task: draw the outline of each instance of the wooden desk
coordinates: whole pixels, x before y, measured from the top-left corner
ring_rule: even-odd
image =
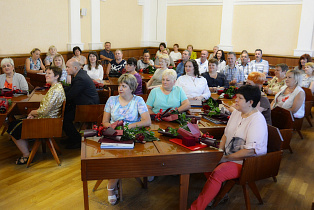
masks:
[[[162,140],[160,141],[148,142],[145,144],[136,143],[134,149],[128,150],[110,150],[100,149],[100,144],[91,140],[85,140],[82,142],[81,155],[81,177],[83,182],[84,204],[85,209],[89,209],[88,190],[88,186],[87,181],[92,180],[97,180],[123,178],[142,177],[152,176],[173,175],[180,174],[180,209],[187,209],[187,203],[189,183],[189,178],[191,173],[199,173],[212,171],[216,166],[220,160],[223,154],[222,152],[208,147],[197,151],[191,151],[185,148],[170,142],[168,137],[160,136],[157,132],[156,136]]]
[[[154,74],[152,74],[138,73],[141,75],[143,81],[148,82],[150,80],[153,75]]]
[[[35,87],[42,87],[46,84],[46,80],[45,75],[44,73],[28,73],[27,76],[28,77],[30,78],[30,83]]]

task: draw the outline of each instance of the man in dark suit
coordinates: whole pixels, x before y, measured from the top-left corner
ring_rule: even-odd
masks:
[[[66,99],[66,106],[63,125],[63,129],[68,137],[69,138],[67,144],[66,148],[71,149],[80,148],[81,144],[81,135],[76,129],[73,123],[75,117],[76,105],[80,105],[99,104],[99,97],[94,84],[91,79],[83,69],[81,69],[81,65],[78,61],[74,59],[69,59],[66,64],[66,70],[68,74],[74,76],[71,82],[71,86],[65,87]]]

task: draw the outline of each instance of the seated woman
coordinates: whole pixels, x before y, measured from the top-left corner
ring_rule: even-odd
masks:
[[[85,65],[83,69],[83,70],[87,71],[87,73],[92,80],[97,82],[101,82],[103,80],[103,76],[104,74],[102,65],[100,64],[101,62],[99,59],[98,55],[96,51],[90,51],[88,57],[88,64]]]
[[[157,51],[155,56],[156,60],[159,56],[161,56],[163,51],[167,48],[165,43],[163,42],[161,43],[160,43],[158,51]]]
[[[257,105],[256,107],[263,115],[264,116],[267,123],[267,124],[272,125],[271,116],[271,111],[270,104],[269,100],[265,94],[266,93],[261,92],[261,97],[260,101]],[[248,76],[246,84],[254,86],[256,86],[261,90],[266,79],[266,75],[262,73],[258,72],[251,72]]]
[[[288,110],[292,112],[294,117],[297,118],[302,118],[304,117],[305,109],[305,94],[304,90],[300,87],[302,80],[302,76],[299,70],[289,70],[286,75],[286,85],[282,87],[280,91],[275,95],[275,99],[272,101],[271,106],[272,109],[278,106]]]
[[[137,60],[133,57],[134,58],[129,58],[127,61],[126,68],[126,72],[133,75],[136,78],[137,82],[137,87],[135,91],[134,92],[135,95],[138,95],[143,94],[142,87],[142,78],[140,74],[135,71],[136,69]]]
[[[267,125],[264,117],[256,108],[261,96],[261,92],[258,87],[255,87],[250,85],[246,85],[239,88],[235,100],[235,109],[232,113],[225,129],[219,148],[223,150],[224,154],[218,166],[208,175],[206,172],[207,180],[203,189],[197,199],[192,204],[190,209],[193,210],[205,209],[209,203],[213,200],[218,193],[223,182],[229,180],[239,178],[241,172],[243,161],[247,157],[263,155],[267,153],[267,144],[268,136]]]
[[[184,91],[186,95],[189,100],[197,100],[201,101],[205,99],[206,101],[210,96],[211,94],[208,87],[207,82],[205,78],[200,76],[198,67],[199,67],[196,61],[191,59],[187,61],[186,62],[184,66],[185,67],[185,71],[182,76],[179,77],[176,82],[175,85],[181,87]]]
[[[159,113],[160,109],[165,110],[169,108],[178,108],[178,111],[181,112],[188,110],[191,107],[188,99],[182,88],[177,86],[174,86],[176,81],[177,76],[175,71],[171,69],[166,69],[162,74],[162,83],[161,87],[155,88],[151,91],[149,95],[146,103],[150,114],[154,114]]]
[[[150,126],[151,124],[151,119],[146,105],[143,99],[139,96],[132,95],[136,89],[137,85],[137,80],[133,75],[129,74],[124,74],[118,78],[119,88],[118,86],[119,96],[111,96],[108,100],[105,107],[103,118],[103,123],[104,127],[109,127],[111,123],[113,123],[119,120],[123,120],[125,123],[129,123],[128,127],[130,128]],[[118,179],[110,179],[107,186],[108,194],[108,200],[110,204],[115,205],[117,201],[117,185]]]
[[[214,58],[208,60],[208,67],[209,71],[202,74],[202,75],[207,81],[210,91],[215,92],[216,92],[218,86],[219,87],[228,87],[229,85],[224,74],[222,73],[217,72],[218,68],[218,60]]]
[[[188,44],[187,49],[190,53],[191,54],[190,59],[194,59],[193,60],[197,59],[197,53],[193,51],[193,45],[189,45]]]
[[[305,73],[305,64],[309,62],[312,62],[312,59],[310,55],[308,54],[302,54],[304,55],[300,56],[298,63],[298,66],[295,67],[294,70],[298,70],[301,71],[301,75],[303,73]]]
[[[57,54],[57,50],[55,46],[53,45],[51,45],[48,50],[46,58],[44,60],[44,64],[45,66],[50,65],[52,64],[54,56]]]
[[[83,67],[86,63],[87,65],[87,60],[85,56],[81,55],[82,51],[79,46],[75,46],[73,49],[73,52],[74,56],[72,58],[76,59],[81,65]]]
[[[305,64],[305,76],[304,74],[302,82],[301,87],[303,87],[311,89],[312,93],[314,93],[314,77],[313,72],[314,68],[314,64],[313,62],[309,62]]]
[[[265,87],[264,88],[265,93],[271,95],[276,95],[285,84],[285,82],[286,72],[288,71],[288,67],[286,64],[282,63],[281,64],[277,64],[275,68],[275,76],[269,82],[268,80],[268,85]]]
[[[142,60],[138,60],[137,63],[137,67],[138,71],[140,69],[144,69],[148,67],[149,66],[154,66],[154,64],[153,60],[150,59],[150,55],[149,51],[145,49],[143,52],[143,58]]]
[[[1,64],[2,70],[4,74],[1,74],[0,77],[0,88],[5,88],[12,89],[14,88],[22,90],[28,91],[28,84],[25,78],[22,74],[16,73],[14,69],[14,63],[12,59],[10,58],[4,58],[3,60],[2,58]]]
[[[123,58],[123,55],[122,50],[118,49],[115,52],[115,59],[111,61],[110,62],[107,67],[107,69],[106,74],[110,76],[108,77],[119,77],[124,73],[124,69],[126,64],[126,62]]]
[[[159,63],[159,58],[164,55],[165,55],[169,56],[169,62],[170,60],[169,66],[173,66],[171,67],[175,66],[175,64],[172,58],[171,56],[170,58],[169,53],[169,49],[165,49],[162,51],[162,55],[159,55],[155,61],[155,68],[161,68],[161,65]]]
[[[226,65],[225,54],[223,50],[218,50],[215,57],[214,58],[218,60],[218,68],[217,72],[222,73],[223,73]]]
[[[43,73],[45,70],[45,66],[43,64],[42,60],[40,59],[40,55],[41,51],[37,48],[35,48],[30,52],[31,56],[31,57],[26,59],[25,64],[25,71],[26,69],[25,76],[26,74],[27,73]]]
[[[41,101],[39,109],[31,111],[26,119],[43,118],[61,118],[62,105],[65,100],[65,93],[63,88],[59,80],[63,71],[57,67],[48,67],[45,75],[47,83],[52,84],[49,90]],[[17,146],[20,151],[22,152],[23,156],[17,159],[16,162],[17,165],[26,164],[28,160],[29,154],[28,144],[28,140],[21,139],[22,126],[22,120],[18,121],[14,121],[9,125],[8,132],[11,135],[12,139]]]
[[[54,66],[59,68],[62,69],[62,74],[60,80],[60,82],[64,82],[68,84],[71,84],[71,75],[68,75],[66,69],[66,67],[64,59],[62,55],[57,53],[54,57],[52,62],[51,66]]]
[[[182,59],[182,55],[181,54],[178,50],[179,49],[179,45],[178,44],[174,44],[173,47],[173,51],[170,52],[170,56],[173,60],[175,62],[181,59]]]
[[[159,63],[161,67],[155,71],[154,75],[152,77],[148,82],[147,84],[149,89],[152,89],[161,85],[162,81],[162,73],[166,70],[167,70],[170,63],[170,60],[168,55],[161,55],[163,56],[159,57]]]

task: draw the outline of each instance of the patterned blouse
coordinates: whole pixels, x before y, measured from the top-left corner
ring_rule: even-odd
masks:
[[[39,57],[36,62],[35,64],[34,61],[33,62],[32,57],[29,58],[30,62],[30,69],[33,70],[40,70],[41,65],[41,61]]]
[[[37,110],[38,114],[38,118],[57,118],[61,117],[61,112],[63,103],[65,100],[65,93],[63,87],[60,82],[52,86],[42,100],[39,109]]]
[[[147,107],[142,97],[134,95],[132,99],[126,106],[122,106],[119,101],[119,95],[117,96],[111,96],[106,103],[105,109],[104,111],[111,114],[111,117],[110,124],[119,120],[123,120],[125,124],[126,123],[132,124],[133,123],[138,122],[142,119],[140,115],[148,111]]]
[[[280,91],[281,87],[283,87],[285,84],[285,80],[283,80],[280,82],[278,82],[278,78],[275,76],[274,78],[269,81],[268,80],[268,84],[269,90],[270,88],[273,92],[278,93]]]
[[[304,73],[302,82],[301,87],[309,88],[312,82],[314,82],[314,76],[308,77],[307,77]]]

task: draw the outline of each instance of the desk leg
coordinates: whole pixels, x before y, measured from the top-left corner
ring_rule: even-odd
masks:
[[[180,210],[186,210],[187,208],[188,191],[189,186],[189,182],[190,174],[181,174],[180,179]]]
[[[83,189],[84,203],[84,208],[85,210],[89,210],[89,205],[88,192],[88,188],[87,181],[83,181]]]

